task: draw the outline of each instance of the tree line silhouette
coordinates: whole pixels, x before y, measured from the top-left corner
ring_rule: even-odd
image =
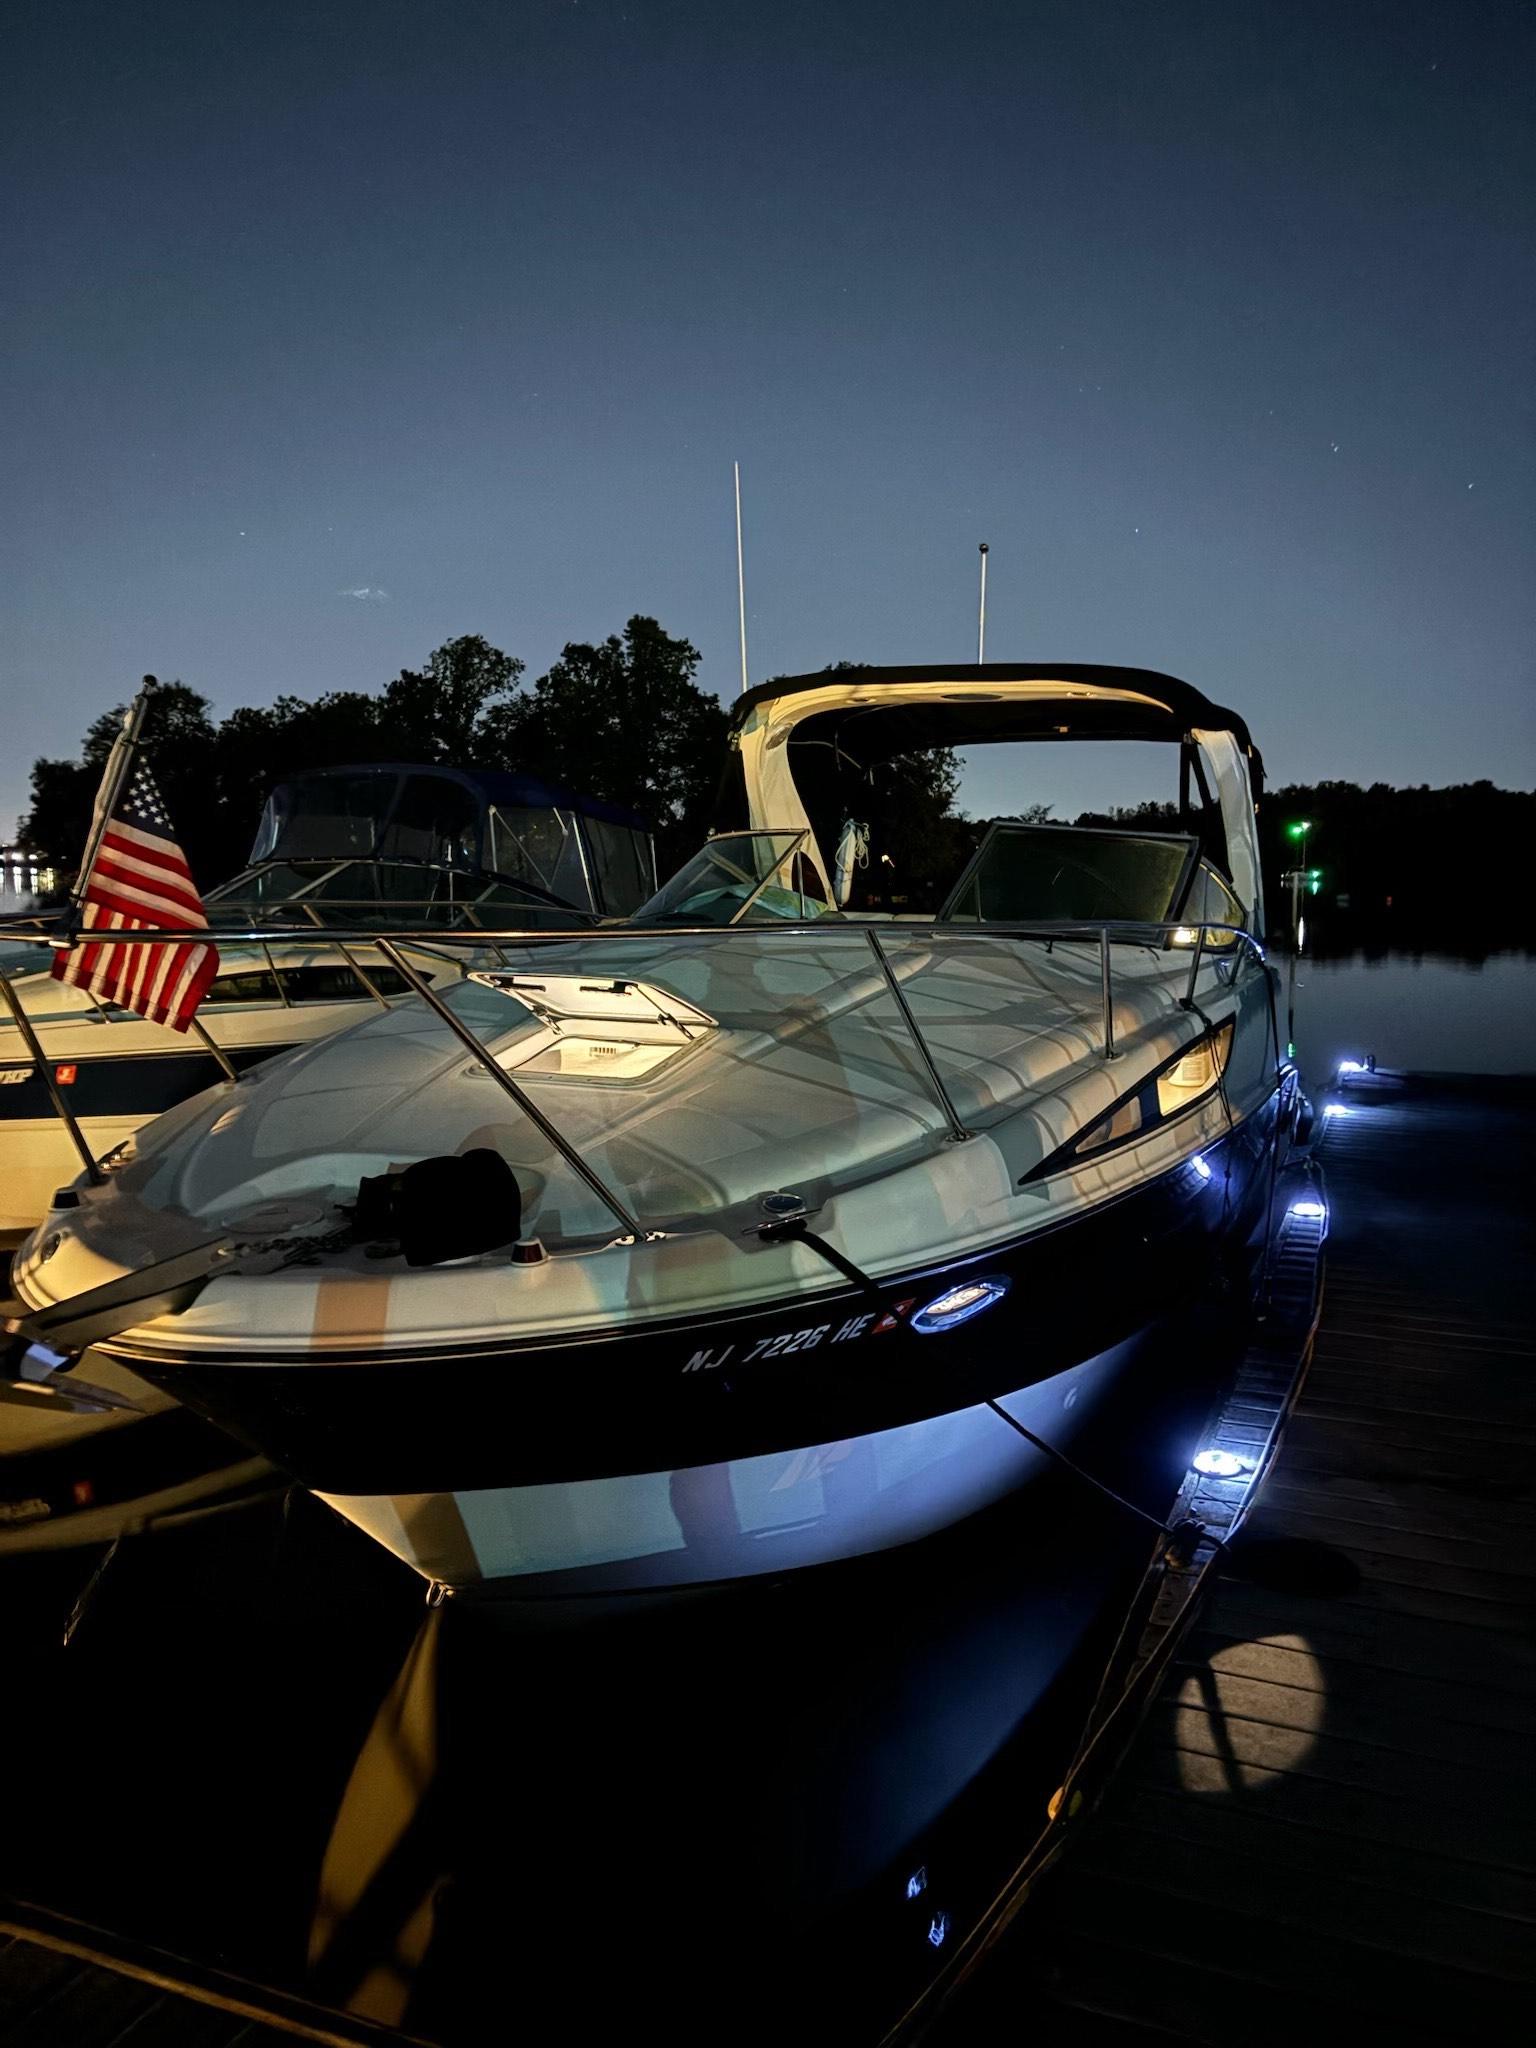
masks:
[[[1392,944],[1473,955],[1536,939],[1536,922],[1522,878],[1536,837],[1536,791],[1505,790],[1486,780],[1436,788],[1328,780],[1266,789],[1258,815],[1271,932],[1290,930],[1292,894],[1286,876],[1306,863],[1301,902],[1315,950],[1342,944],[1384,949]],[[1177,830],[1176,807],[1151,803],[1077,818],[1077,824],[1135,823],[1152,830]],[[1291,836],[1289,827],[1306,821],[1306,841]]]
[[[207,887],[242,868],[270,787],[304,768],[386,761],[513,769],[636,810],[652,825],[662,873],[681,863],[707,833],[724,747],[728,712],[693,681],[701,656],[688,641],[668,635],[653,618],[634,616],[620,633],[597,643],[569,642],[549,670],[525,687],[525,663],[472,634],[447,641],[417,669],[404,669],[379,692],[326,691],[311,699],[288,693],[266,707],[239,707],[218,721],[206,696],[178,681],[161,685],[151,694],[142,745],[195,875]],[[38,759],[31,773],[31,805],[18,827],[19,843],[69,865],[85,845],[97,789],[125,707],[120,704],[90,725],[78,759]]]
[[[710,829],[724,756],[729,710],[695,681],[701,656],[691,643],[639,614],[605,641],[568,643],[549,670],[527,685],[524,663],[473,634],[451,639],[376,692],[326,691],[310,699],[287,693],[266,707],[241,707],[216,720],[206,696],[178,681],[161,686],[151,698],[144,747],[195,873],[208,886],[242,867],[268,790],[301,768],[389,760],[514,769],[638,811],[653,826],[663,876],[693,853]],[[1289,930],[1291,897],[1283,877],[1303,856],[1286,827],[1308,820],[1305,860],[1318,879],[1302,898],[1315,944],[1407,945],[1474,953],[1531,940],[1536,931],[1522,877],[1536,836],[1536,791],[1503,790],[1488,780],[1432,789],[1328,780],[1268,790],[1259,812],[1271,931]],[[889,765],[888,807],[900,816],[912,874],[957,872],[981,827],[957,808],[961,762],[940,748]],[[100,776],[123,715],[121,705],[91,724],[77,759],[38,759],[32,770],[32,805],[19,824],[19,843],[68,865],[85,843]],[[1147,804],[1076,817],[1077,824],[1131,823],[1153,831],[1178,829],[1173,806]],[[848,673],[863,665],[838,661],[826,673]]]

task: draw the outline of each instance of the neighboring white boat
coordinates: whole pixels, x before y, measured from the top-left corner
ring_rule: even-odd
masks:
[[[1265,963],[1254,808],[1260,767],[1241,719],[1172,679],[1134,670],[993,666],[846,673],[777,682],[743,697],[734,723],[729,826],[625,928],[480,951],[459,980],[182,1107],[144,1131],[104,1187],[78,1186],[30,1239],[15,1267],[29,1338],[71,1354],[86,1340],[257,1446],[432,1581],[457,1590],[505,1580],[526,1591],[674,1585],[806,1566],[919,1539],[1029,1481],[1093,1414],[1108,1420],[1158,1330],[1258,1231],[1300,1096],[1277,1032],[1274,974]],[[872,765],[915,747],[1097,738],[1159,741],[1180,750],[1185,830],[1171,834],[996,823],[939,900],[850,916],[860,842],[877,865],[883,827],[860,809]]]
[[[200,1021],[238,1072],[397,1004],[409,985],[366,939],[316,942],[295,933],[343,924],[363,933],[408,925],[425,939],[408,950],[412,971],[427,981],[459,978],[461,959],[431,943],[429,935],[489,923],[499,928],[558,926],[632,909],[654,884],[649,835],[639,818],[592,799],[573,797],[519,774],[382,764],[314,771],[278,787],[267,802],[247,869],[206,898],[214,929],[261,928],[260,942],[222,944],[220,971],[200,1010]],[[258,1480],[271,1466],[117,1362],[94,1358],[84,1391],[78,1377],[0,1382],[0,1553],[92,1543]],[[221,1080],[217,1058],[194,1040],[53,980],[44,967],[18,969],[17,960],[48,958],[46,942],[10,952],[7,974],[92,1155],[108,1158],[156,1115]],[[29,1230],[80,1171],[80,1158],[15,1021],[0,1009],[0,1233]]]
[[[294,927],[442,928],[567,926],[582,917],[631,912],[654,886],[649,837],[640,819],[594,800],[573,797],[510,773],[382,764],[314,771],[282,785],[269,797],[247,869],[206,897],[213,927],[271,925],[273,937],[261,945],[227,945],[198,1019],[237,1070],[328,1034],[404,993],[403,977],[368,945],[318,945],[295,936]],[[219,1079],[217,1058],[197,1041],[50,978],[46,942],[29,948],[36,968],[6,974],[94,1157],[105,1156],[154,1116]],[[14,1020],[0,1008],[0,1232],[28,1229],[46,1212],[52,1192],[81,1170],[78,1152]],[[459,972],[454,958],[416,949],[412,961],[428,979]]]
[[[279,1479],[270,1463],[114,1360],[93,1357],[88,1387],[71,1374],[52,1384],[0,1386],[0,1559],[24,1553],[108,1543],[126,1530],[182,1514],[205,1502]]]

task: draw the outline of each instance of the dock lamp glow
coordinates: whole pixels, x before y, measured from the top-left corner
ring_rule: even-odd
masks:
[[[1252,1468],[1243,1458],[1225,1449],[1211,1447],[1198,1451],[1192,1460],[1192,1468],[1203,1476],[1227,1479],[1239,1477]]]

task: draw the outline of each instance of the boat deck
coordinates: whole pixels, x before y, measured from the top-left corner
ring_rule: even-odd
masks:
[[[1346,1093],[1322,1144],[1332,1215],[1327,1291],[1313,1364],[1278,1462],[1227,1571],[1099,1812],[937,2032],[947,2048],[1016,2041],[1027,2010],[1031,2040],[1286,2043],[1366,2030],[1396,2043],[1524,2040],[1536,2003],[1536,1789],[1531,1774],[1536,1658],[1529,1631],[1536,1553],[1532,1185],[1536,1156],[1536,1086],[1380,1077]]]
[[[1530,1221],[1536,1085],[1381,1077],[1352,1088],[1322,1142],[1332,1219],[1327,1298],[1309,1379],[1255,1513],[1099,1809],[924,2039],[952,2048],[1019,2042],[1284,2042],[1369,2028],[1399,2044],[1526,2039],[1536,1963],[1536,1803],[1529,1768],[1536,1653],[1526,1632],[1536,1571]],[[0,1918],[0,2032],[10,2048],[138,2043],[261,2048],[278,2039],[400,2040],[350,2017],[329,2028],[315,2008],[187,1970],[181,1981],[217,2005],[183,2003],[155,1975],[118,1976]]]

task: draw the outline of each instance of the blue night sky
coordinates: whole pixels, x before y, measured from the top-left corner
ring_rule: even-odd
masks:
[[[597,638],[643,610],[701,647],[704,683],[731,695],[737,660],[730,461],[743,463],[752,678],[837,660],[974,660],[977,541],[991,543],[988,650],[995,659],[1123,661],[1177,672],[1247,713],[1275,778],[1535,781],[1531,672],[1536,514],[1531,431],[1532,12],[1515,0],[1040,0],[730,5],[642,0],[35,2],[11,12],[4,69],[3,507],[0,511],[0,838],[23,805],[32,755],[73,752],[87,722],[148,669],[201,688],[221,711],[290,690],[375,686],[452,634],[480,631],[540,671],[568,638]],[[983,777],[966,794],[984,810],[1006,801]]]

